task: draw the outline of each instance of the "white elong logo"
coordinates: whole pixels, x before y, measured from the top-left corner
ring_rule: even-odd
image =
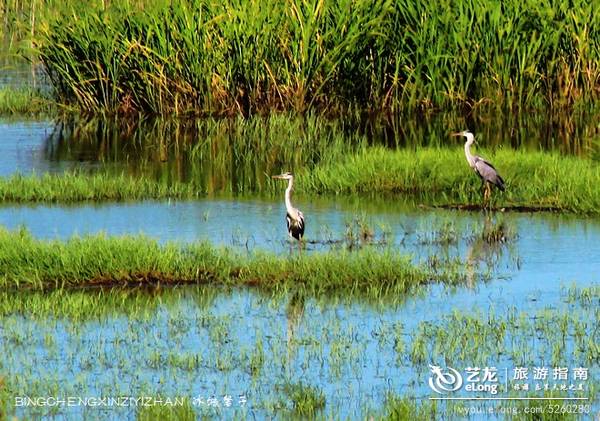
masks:
[[[448,366],[446,372],[443,372],[440,366],[429,365],[432,375],[429,379],[429,385],[431,389],[440,394],[451,392],[458,390],[461,388],[463,382],[462,377],[458,371]]]

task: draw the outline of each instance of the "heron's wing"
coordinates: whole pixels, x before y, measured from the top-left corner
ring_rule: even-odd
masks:
[[[303,229],[304,229],[305,221],[303,213],[301,211],[297,210],[298,218],[298,225]]]
[[[483,180],[494,184],[504,191],[504,182],[493,165],[480,158],[475,161],[475,168],[477,172]]]
[[[303,236],[305,228],[305,223],[303,213],[296,209],[293,209],[291,213],[289,211],[286,215],[286,218],[288,233],[293,237],[299,240]]]
[[[481,161],[488,166],[495,170],[496,170],[494,166],[488,161],[484,160],[486,159],[480,158]]]
[[[482,159],[475,161],[475,168],[479,175],[487,181],[491,181],[491,179],[497,177],[497,172],[495,168],[490,164],[486,161]]]
[[[290,227],[292,222],[292,218],[291,217],[288,212],[288,214],[286,214],[286,220],[287,230],[290,231]]]

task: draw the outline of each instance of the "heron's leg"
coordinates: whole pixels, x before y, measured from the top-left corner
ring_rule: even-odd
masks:
[[[483,196],[483,200],[485,206],[486,196],[486,184],[485,180],[482,179],[481,190],[482,188]]]
[[[486,182],[485,185],[484,201],[486,207],[489,207],[489,202],[491,195],[491,189],[490,184]]]
[[[489,194],[488,185],[489,184],[485,183],[485,190],[483,194],[484,198],[485,197],[484,201],[485,203],[485,207],[487,208],[489,203],[490,202],[488,202],[490,198]]]

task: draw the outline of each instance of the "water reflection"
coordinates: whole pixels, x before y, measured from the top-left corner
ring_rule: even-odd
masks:
[[[391,148],[421,145],[446,145],[460,147],[460,143],[448,136],[449,129],[471,127],[485,148],[506,147],[556,150],[565,153],[598,157],[600,130],[596,124],[599,113],[582,113],[563,116],[536,114],[502,116],[498,119],[460,115],[456,113],[440,113],[421,119],[416,116],[397,116],[385,121],[328,120],[310,116],[305,117],[281,115],[266,117],[197,120],[148,118],[132,119],[71,117],[46,126],[46,134],[40,137],[21,122],[0,127],[0,139],[6,139],[3,148],[9,148],[16,133],[40,152],[30,156],[29,167],[52,171],[76,167],[93,170],[99,168],[149,177],[167,182],[195,180],[208,193],[225,192],[237,193],[262,190],[269,181],[266,175],[285,170],[296,171],[300,168],[313,166],[324,160],[333,160],[364,145],[386,145]],[[15,171],[28,173],[27,165],[14,166],[11,159],[3,155],[0,159],[0,168],[5,176]]]
[[[297,292],[291,296],[286,307],[286,332],[287,354],[287,361],[289,362],[294,360],[298,344],[296,339],[298,330],[301,324],[305,308],[305,299],[303,294]],[[288,363],[287,368],[289,376],[294,373],[289,372],[291,367]]]
[[[514,245],[518,236],[516,230],[513,220],[506,218],[502,215],[496,215],[490,212],[482,212],[482,218],[483,222],[482,226],[470,234],[467,243],[467,247],[465,255],[465,272],[467,276],[467,284],[471,289],[476,286],[482,265],[486,267],[488,273],[494,273],[496,268],[501,264],[504,253],[509,252],[512,257],[510,261],[515,262],[514,267],[518,269],[519,258]]]
[[[364,140],[358,135],[345,133],[342,121],[332,122],[320,119],[282,116],[275,116],[270,118],[202,120],[146,119],[135,120],[99,119],[83,120],[78,118],[59,122],[46,144],[46,158],[51,161],[74,161],[101,164],[106,167],[168,182],[193,180],[209,193],[228,192],[261,191],[267,182],[267,174],[278,172],[284,167],[292,171],[300,167],[314,165],[327,156],[330,160],[336,153],[349,152]]]
[[[51,88],[50,82],[42,65],[38,62],[28,60],[15,55],[8,55],[5,50],[0,53],[0,89],[7,87],[19,89],[39,89],[45,92],[49,92]]]

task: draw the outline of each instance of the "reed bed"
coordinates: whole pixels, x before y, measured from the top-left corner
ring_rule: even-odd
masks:
[[[88,111],[213,114],[249,114],[279,110],[302,112],[315,109],[331,114],[354,108],[371,112],[488,105],[512,109],[524,107],[563,107],[596,99],[599,95],[600,65],[600,11],[591,2],[554,0],[544,3],[512,0],[500,3],[489,0],[463,1],[444,7],[438,2],[343,0],[247,1],[228,0],[220,3],[204,0],[176,2],[156,0],[143,2],[95,2],[83,8],[68,4],[59,8],[63,15],[47,18],[35,35],[35,51],[47,68],[60,100]]]
[[[316,255],[299,254],[288,258],[264,253],[243,254],[226,248],[218,249],[207,243],[184,245],[172,243],[161,245],[148,237],[107,237],[103,235],[74,237],[66,241],[42,241],[33,238],[26,230],[14,231],[0,230],[0,283],[3,288],[41,290],[62,288],[131,286],[183,284],[210,284],[232,286],[245,285],[271,291],[295,289],[317,295],[344,293],[349,294],[358,293],[373,297],[405,295],[430,282],[461,283],[465,278],[457,267],[435,268],[414,265],[409,257],[392,250],[378,251],[365,249],[357,252],[332,252]]]

